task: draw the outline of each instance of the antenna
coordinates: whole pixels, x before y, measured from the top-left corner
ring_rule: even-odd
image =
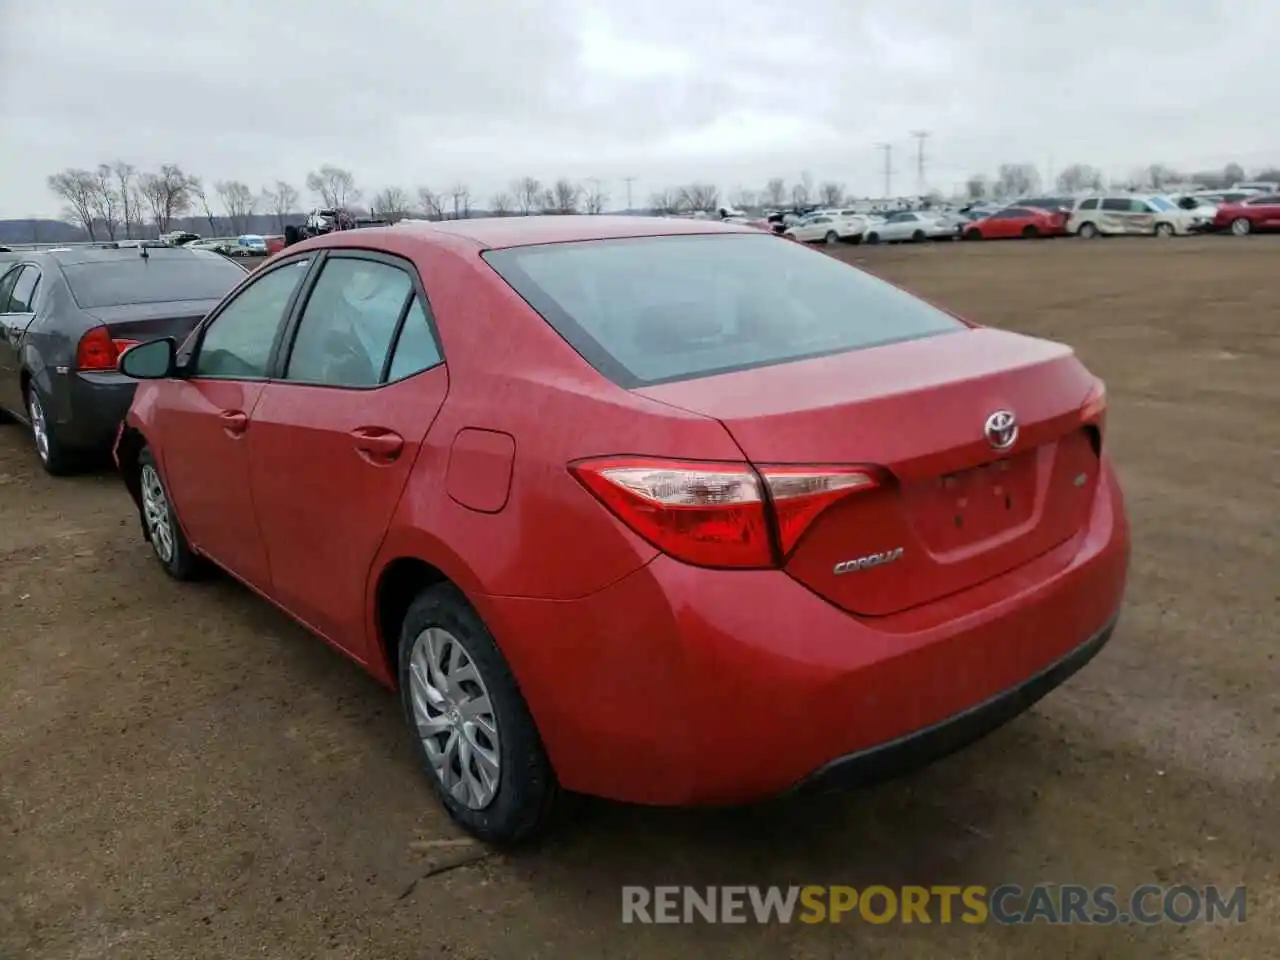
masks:
[[[918,178],[917,189],[918,195],[922,197],[927,193],[925,174],[925,160],[924,147],[925,141],[930,135],[929,131],[918,130],[911,132],[911,136],[917,140],[917,174]]]
[[[891,185],[892,181],[892,168],[891,163],[892,145],[888,143],[879,143],[876,148],[884,151],[884,199],[888,200],[892,195]]]
[[[627,197],[627,211],[630,212],[633,210],[632,201],[632,184],[637,178],[633,176],[628,176],[622,178],[626,185]]]

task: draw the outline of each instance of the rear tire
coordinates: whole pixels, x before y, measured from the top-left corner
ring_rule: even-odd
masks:
[[[1233,220],[1230,226],[1232,234],[1236,236],[1247,236],[1252,230],[1252,223],[1246,218],[1240,217]]]
[[[204,570],[203,560],[192,549],[182,530],[153,454],[148,447],[143,447],[137,458],[140,506],[145,534],[157,561],[167,574],[175,580],[186,581],[197,579]]]
[[[921,230],[917,230],[912,236],[912,241],[918,243],[925,242],[927,239],[927,235]]]
[[[1028,225],[1022,230],[1021,235],[1023,239],[1035,239],[1039,237],[1039,230],[1033,225]]]
[[[877,244],[881,243],[879,234],[875,232],[871,232],[865,237],[867,244]]]
[[[978,228],[971,228],[966,230],[962,237],[966,240],[971,241],[983,240],[983,236]]]
[[[72,475],[81,469],[82,461],[75,451],[64,444],[59,437],[57,427],[48,417],[46,404],[34,382],[28,382],[25,397],[28,419],[37,455],[45,471],[52,476],[59,477]]]
[[[824,238],[826,245],[831,246],[839,245],[840,239],[838,233],[835,231],[829,231]]]
[[[398,671],[401,700],[418,755],[444,808],[458,824],[482,841],[508,846],[535,839],[551,825],[561,791],[531,714],[514,677],[488,629],[460,591],[449,583],[425,589],[410,606],[400,630]]]
[[[1087,239],[1093,239],[1099,236],[1099,232],[1095,224],[1091,222],[1087,222],[1078,227],[1077,234],[1080,238]]]
[[[1175,234],[1173,226],[1168,223],[1158,223],[1155,227],[1154,233],[1156,237],[1164,239],[1172,238]]]

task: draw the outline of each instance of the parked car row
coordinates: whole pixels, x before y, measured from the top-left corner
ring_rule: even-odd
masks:
[[[660,805],[736,804],[798,790],[872,781],[943,755],[1009,721],[1088,662],[1111,637],[1126,584],[1129,546],[1123,499],[1106,453],[1106,391],[1066,346],[972,325],[850,265],[743,225],[673,219],[594,216],[471,220],[330,233],[293,244],[252,273],[204,250],[83,251],[26,255],[0,277],[6,408],[28,423],[45,468],[62,473],[63,453],[113,437],[113,456],[158,566],[180,581],[217,566],[246,583],[396,691],[419,759],[447,813],[481,839],[516,843],[548,826],[562,790]]]

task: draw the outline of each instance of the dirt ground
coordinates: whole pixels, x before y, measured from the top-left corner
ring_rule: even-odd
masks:
[[[1127,489],[1135,540],[1128,605],[1113,643],[1084,671],[1022,718],[960,754],[890,785],[763,810],[716,813],[656,811],[592,802],[543,847],[512,856],[469,849],[442,815],[414,764],[393,698],[343,658],[225,579],[189,587],[167,581],[147,552],[121,485],[107,473],[56,482],[43,476],[19,428],[0,427],[0,958],[378,958],[777,958],[1280,957],[1280,682],[1280,238],[1206,239],[1025,242],[847,249],[840,254],[976,320],[1071,343],[1110,387],[1110,443]],[[621,884],[1030,884],[1055,881],[1132,887],[1142,883],[1249,885],[1248,920],[1243,926],[1015,927],[944,925],[622,926]]]

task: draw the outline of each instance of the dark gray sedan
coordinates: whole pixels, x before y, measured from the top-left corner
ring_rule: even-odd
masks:
[[[164,247],[109,249],[86,247],[22,253],[19,259],[0,267],[0,411],[30,426],[35,448],[45,469],[54,476],[70,473],[94,457],[108,453],[134,393],[135,382],[116,372],[120,354],[135,344],[163,336],[180,340],[234,287],[248,275],[246,269],[216,254]]]

